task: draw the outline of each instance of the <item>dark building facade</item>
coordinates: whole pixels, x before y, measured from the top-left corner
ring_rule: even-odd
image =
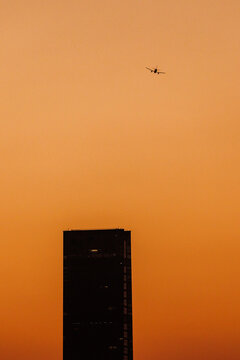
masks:
[[[133,360],[132,323],[132,294],[131,271],[131,232],[120,229],[111,230],[76,230],[64,231],[64,289],[63,310],[64,314],[63,327],[63,360]]]

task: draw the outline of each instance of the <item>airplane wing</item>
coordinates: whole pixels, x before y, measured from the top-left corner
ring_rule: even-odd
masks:
[[[165,72],[161,72],[159,71],[156,73],[161,74],[167,74]]]
[[[147,67],[145,68],[151,71],[153,71],[153,69]]]

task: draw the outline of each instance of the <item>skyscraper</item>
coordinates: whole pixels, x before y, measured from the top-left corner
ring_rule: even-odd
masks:
[[[64,231],[64,296],[63,305],[64,309],[63,338],[63,360],[133,360],[132,331],[132,296],[131,273],[131,232],[120,229],[112,229],[110,230],[76,230]]]

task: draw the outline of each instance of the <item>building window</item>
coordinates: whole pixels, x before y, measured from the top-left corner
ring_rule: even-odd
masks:
[[[114,345],[110,345],[108,348],[111,350],[116,350],[117,348],[118,347]]]

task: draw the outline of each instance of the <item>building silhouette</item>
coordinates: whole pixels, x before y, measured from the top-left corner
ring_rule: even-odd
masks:
[[[63,310],[64,314],[63,329],[63,360],[133,360],[132,329],[132,296],[131,273],[131,232],[120,229],[111,229],[109,230],[76,230],[64,231],[64,289]]]

